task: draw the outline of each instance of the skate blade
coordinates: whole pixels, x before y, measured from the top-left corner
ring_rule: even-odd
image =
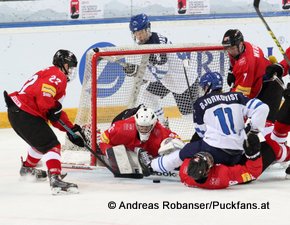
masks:
[[[285,179],[290,180],[290,174],[286,174]]]
[[[74,194],[78,194],[79,192],[78,188],[74,187],[71,187],[65,190],[60,189],[62,188],[56,187],[55,188],[51,188],[52,195],[59,195]]]

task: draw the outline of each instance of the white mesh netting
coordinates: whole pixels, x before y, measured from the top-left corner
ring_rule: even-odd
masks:
[[[215,71],[221,73],[224,77],[225,84],[229,65],[229,58],[225,53],[221,45],[211,44],[203,44],[199,45],[189,44],[184,45],[148,45],[124,47],[110,47],[100,49],[102,56],[98,62],[96,68],[96,81],[92,82],[94,75],[95,68],[92,67],[92,59],[95,54],[93,50],[87,51],[85,72],[82,85],[82,91],[80,97],[80,101],[75,123],[84,126],[86,134],[90,144],[95,140],[91,140],[91,134],[95,132],[91,130],[93,118],[95,116],[97,123],[96,127],[102,131],[109,128],[113,118],[126,108],[136,106],[143,104],[153,109],[162,123],[169,124],[170,129],[179,134],[183,140],[189,140],[194,132],[192,108],[192,104],[199,96],[200,92],[198,87],[198,83],[200,76],[209,71]],[[77,150],[83,150],[72,144],[67,140],[64,147],[64,160],[75,162],[82,157],[74,152]],[[96,115],[93,110],[92,99],[93,93],[97,96],[94,100],[96,103]],[[89,153],[87,153],[87,162],[89,162]],[[96,89],[91,87],[96,83]],[[227,88],[228,84],[223,86]]]

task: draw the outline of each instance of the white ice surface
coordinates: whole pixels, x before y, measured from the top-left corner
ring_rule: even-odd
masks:
[[[0,129],[0,160],[0,225],[89,225],[93,224],[108,225],[195,225],[272,225],[290,225],[290,219],[290,180],[284,180],[284,169],[275,169],[268,171],[258,180],[250,184],[233,186],[225,190],[205,190],[188,188],[178,182],[172,181],[164,181],[154,184],[151,179],[135,180],[115,178],[105,169],[98,169],[97,171],[67,170],[68,174],[65,180],[77,183],[79,187],[80,193],[76,195],[51,196],[48,182],[36,183],[29,181],[20,180],[19,174],[20,162],[20,156],[26,156],[27,145],[10,129]],[[269,209],[191,209],[163,209],[162,205],[164,201],[186,203],[208,203],[216,201],[222,204],[240,203],[259,203],[269,202]],[[126,203],[158,203],[159,209],[109,209],[107,203],[111,201],[116,201],[117,208],[122,201]],[[61,142],[65,134],[58,132]]]

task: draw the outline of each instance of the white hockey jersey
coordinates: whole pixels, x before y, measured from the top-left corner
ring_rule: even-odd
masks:
[[[194,122],[196,131],[203,140],[208,144],[214,147],[236,150],[243,150],[243,143],[246,138],[245,127],[245,122],[247,118],[251,119],[251,128],[261,132],[265,125],[267,116],[269,112],[269,107],[258,99],[250,99],[246,97],[241,93],[233,92],[227,92],[225,93],[212,93],[199,98],[194,105]]]
[[[206,72],[211,71],[217,71],[219,68],[223,74],[224,70],[224,64],[229,62],[225,62],[224,57],[220,52],[179,52],[177,53],[155,54],[150,55],[149,62],[146,69],[143,79],[152,82],[156,81],[160,81],[164,86],[172,92],[179,94],[181,94],[188,89],[186,78],[186,74],[188,79],[190,86],[202,75]],[[171,44],[171,42],[165,37],[153,31],[150,39],[144,44]],[[188,60],[188,66],[184,67],[184,60]]]

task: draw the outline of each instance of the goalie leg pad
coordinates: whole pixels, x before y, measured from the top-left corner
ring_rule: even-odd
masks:
[[[127,151],[124,145],[119,145],[108,149],[106,150],[107,157],[112,169],[114,170],[117,175],[115,176],[117,177],[136,178],[136,179],[143,178],[143,175],[141,171],[142,171],[138,163],[135,162],[133,158],[133,154],[137,155],[133,152]]]

